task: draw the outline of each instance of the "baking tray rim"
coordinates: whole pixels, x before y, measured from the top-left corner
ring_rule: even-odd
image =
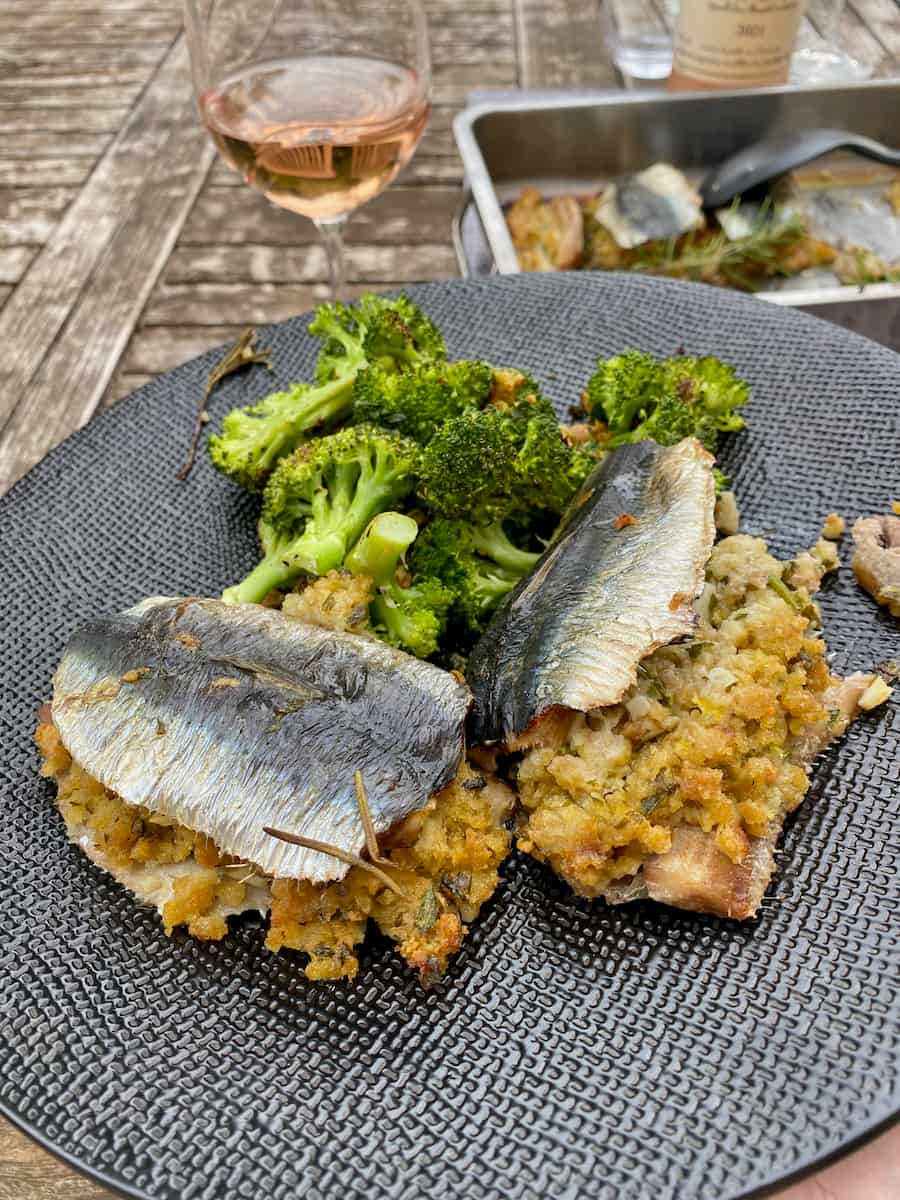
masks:
[[[455,116],[452,129],[463,162],[466,186],[480,218],[496,270],[500,274],[520,274],[517,257],[490,174],[475,133],[475,126],[480,119],[498,112],[536,113],[571,108],[622,106],[630,107],[662,102],[673,107],[703,97],[713,103],[720,98],[750,98],[793,95],[799,93],[900,91],[900,75],[887,78],[826,87],[789,85],[754,89],[735,89],[712,96],[707,92],[687,92],[670,94],[660,89],[610,95],[609,90],[577,91],[566,97],[554,96],[543,100],[532,94],[521,99],[505,97],[472,105]],[[759,292],[759,298],[788,307],[900,298],[900,283],[878,283],[858,287],[845,285],[813,288],[795,292]],[[454,243],[461,270],[468,275],[460,238],[454,231]],[[454,222],[459,222],[465,207],[464,201]]]

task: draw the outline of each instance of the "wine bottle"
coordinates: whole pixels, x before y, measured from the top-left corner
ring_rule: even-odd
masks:
[[[668,84],[669,90],[706,90],[748,88],[782,84],[787,81],[791,57],[804,9],[803,0],[681,0],[674,45],[673,68]]]

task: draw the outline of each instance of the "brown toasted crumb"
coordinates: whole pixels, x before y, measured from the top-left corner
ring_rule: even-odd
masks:
[[[581,445],[592,440],[592,432],[591,425],[586,422],[578,422],[566,425],[564,424],[559,427],[563,438],[569,446],[574,447]]]
[[[187,632],[183,631],[176,634],[176,639],[187,648],[191,650],[197,649],[200,644],[198,638]]]
[[[616,517],[614,524],[615,528],[619,530],[635,524],[637,519],[632,515],[626,512]]]
[[[739,512],[734,492],[729,490],[719,494],[716,499],[714,514],[715,525],[718,532],[727,535],[737,534],[739,527]]]
[[[831,540],[836,540],[845,532],[845,521],[840,515],[834,512],[829,512],[823,522],[822,531],[822,537]]]
[[[150,669],[149,667],[131,669],[120,676],[122,682],[131,683],[137,682],[149,673]]]
[[[691,602],[692,598],[688,593],[676,592],[669,601],[669,608],[671,611],[675,611],[684,605]]]

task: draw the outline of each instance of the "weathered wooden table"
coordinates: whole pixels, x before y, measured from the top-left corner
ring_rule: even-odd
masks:
[[[6,489],[55,443],[147,378],[235,335],[243,325],[284,319],[325,296],[326,265],[311,224],[272,207],[218,163],[196,119],[178,11],[140,0],[0,0],[0,347],[0,493]],[[489,87],[613,87],[616,75],[601,43],[597,0],[428,0],[435,68],[434,113],[417,155],[396,185],[350,221],[348,272],[352,290],[452,277],[458,272],[448,233],[462,175],[449,124],[471,89]],[[55,1160],[0,1120],[0,1200],[96,1200],[110,1194]],[[783,1194],[793,1200],[896,1200],[900,1195],[900,1136],[895,1132],[818,1178]],[[848,0],[843,19],[843,43],[880,76],[900,72],[900,8],[895,0]]]

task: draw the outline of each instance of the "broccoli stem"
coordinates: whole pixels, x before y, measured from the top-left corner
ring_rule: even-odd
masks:
[[[398,566],[405,553],[417,536],[418,526],[412,518],[397,512],[385,512],[373,518],[363,535],[348,555],[344,564],[355,574],[369,576],[375,584],[377,591],[370,608],[374,625],[383,627],[398,644],[414,647],[419,637],[419,622],[414,614],[407,612],[398,602],[397,594],[400,589],[396,577]]]
[[[359,540],[347,556],[345,566],[355,574],[370,576],[378,588],[395,585],[396,571],[400,560],[417,535],[418,527],[414,519],[397,512],[385,512],[374,517]]]
[[[261,603],[271,591],[281,589],[290,579],[284,558],[276,553],[272,553],[261,560],[255,568],[239,583],[225,590],[222,595],[222,600],[229,604],[240,604]]]
[[[313,429],[336,421],[348,415],[351,410],[354,375],[347,377],[340,377],[307,393],[295,412],[287,416],[270,429],[261,428],[259,439],[264,448],[259,460],[262,469],[268,472],[280,458],[295,448],[303,435]]]
[[[518,575],[524,575],[531,569],[540,557],[540,553],[522,550],[515,546],[506,534],[501,521],[497,521],[490,525],[473,528],[473,546],[477,553],[494,561],[501,567]]]

